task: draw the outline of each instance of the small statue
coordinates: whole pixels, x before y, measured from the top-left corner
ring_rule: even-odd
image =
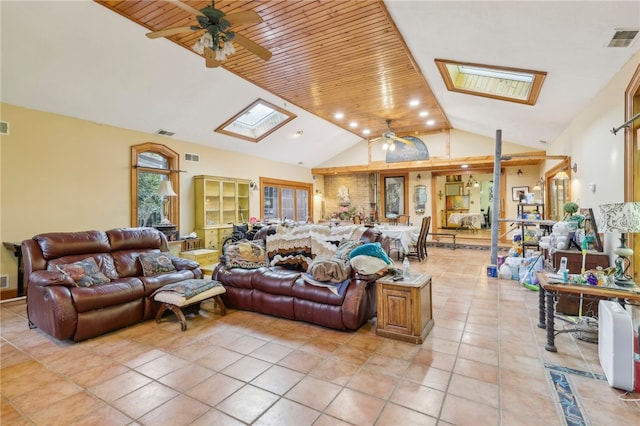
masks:
[[[338,188],[338,196],[340,205],[349,205],[350,203],[350,199],[348,187],[344,185],[343,185]]]

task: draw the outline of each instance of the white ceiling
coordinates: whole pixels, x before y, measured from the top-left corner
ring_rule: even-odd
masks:
[[[149,133],[162,129],[176,132],[174,138],[306,167],[315,167],[361,141],[359,137],[298,108],[220,68],[206,69],[202,58],[166,40],[150,40],[144,36],[147,30],[92,1],[2,1],[0,5],[1,23],[1,76],[0,99],[6,103]],[[636,1],[504,1],[423,1],[387,0],[385,4],[449,120],[453,128],[491,137],[501,128],[504,140],[545,150],[540,140],[552,142],[577,114],[640,48],[639,39],[627,48],[606,48],[615,29],[640,29],[640,2]],[[448,59],[544,71],[548,73],[537,106],[528,106],[448,92],[434,64],[434,58]],[[288,109],[299,117],[258,144],[215,133],[212,130],[259,97]],[[300,138],[294,136],[299,129],[305,132]]]

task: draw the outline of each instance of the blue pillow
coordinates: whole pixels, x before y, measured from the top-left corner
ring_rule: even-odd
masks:
[[[371,256],[380,258],[386,263],[390,265],[393,263],[391,260],[382,248],[381,244],[378,241],[373,243],[367,243],[355,248],[351,251],[349,255],[349,259],[350,259],[356,256],[363,255]]]

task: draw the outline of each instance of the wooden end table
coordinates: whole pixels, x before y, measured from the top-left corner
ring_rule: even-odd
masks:
[[[616,288],[598,286],[556,283],[549,282],[546,272],[537,272],[536,275],[540,285],[539,300],[539,320],[538,327],[547,330],[547,341],[545,347],[546,351],[557,352],[555,344],[555,335],[564,332],[572,332],[578,330],[555,330],[554,317],[555,319],[555,301],[558,296],[562,294],[573,295],[585,295],[590,298],[595,297],[613,299],[620,299],[623,304],[625,300],[636,301],[640,301],[640,293],[628,290]]]
[[[393,282],[392,276],[380,278],[376,281],[377,303],[377,326],[376,331],[378,335],[417,344],[422,343],[434,325],[432,314],[432,296],[431,275],[425,274],[411,274],[411,278]]]

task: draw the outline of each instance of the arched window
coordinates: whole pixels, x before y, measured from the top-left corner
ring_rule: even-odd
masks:
[[[152,143],[145,143],[131,147],[131,160],[132,164],[131,181],[131,227],[146,226],[152,227],[160,224],[163,219],[163,202],[166,203],[166,218],[169,223],[179,225],[179,202],[180,198],[179,175],[179,154],[164,145]],[[161,180],[170,182],[176,196],[163,196],[158,194]]]

